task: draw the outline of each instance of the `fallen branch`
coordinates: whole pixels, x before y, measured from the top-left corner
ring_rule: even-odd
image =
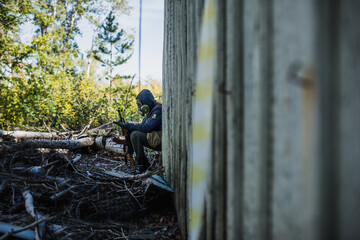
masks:
[[[75,189],[75,186],[72,186],[68,188],[58,193],[57,193],[50,197],[51,200],[54,200],[59,198],[71,191],[74,187]]]
[[[148,171],[144,173],[134,175],[123,172],[115,172],[104,170],[103,172],[108,175],[118,178],[120,180],[139,180],[150,177],[151,176],[160,172],[163,172],[165,168],[163,167],[162,167],[152,171]]]
[[[73,133],[75,131],[71,131],[65,128],[65,125],[64,127],[61,123],[60,125],[65,132],[70,132],[68,133],[72,132]]]
[[[91,130],[98,130],[109,126],[113,124],[113,122],[108,122],[110,123],[106,123]]]
[[[32,228],[34,223],[25,227],[21,227],[6,223],[2,222],[0,222],[0,231],[1,233],[5,233],[4,235],[0,237],[0,240],[4,240],[13,235],[15,237],[23,239],[27,239],[32,240],[35,238],[35,234],[34,231],[28,229]]]
[[[85,147],[91,146],[95,143],[97,147],[116,153],[123,153],[123,145],[114,142],[112,137],[105,137],[97,137],[94,141],[94,138],[90,137],[81,138],[77,140],[30,140],[22,143],[22,147],[40,148],[61,149],[77,149]],[[79,160],[77,158],[75,162]]]
[[[110,138],[105,137],[101,136],[103,137],[97,137],[95,140],[95,145],[99,148],[100,148],[116,153],[120,154],[125,152],[123,150],[123,145],[117,143],[113,141],[113,137],[108,137]]]
[[[90,126],[93,121],[93,119],[90,120],[90,121],[80,133],[73,136],[76,138],[86,133],[90,127]]]
[[[25,206],[28,213],[34,218],[36,218],[35,211],[34,212],[33,198],[30,192],[30,190],[27,190],[22,193],[24,194],[22,194],[25,200]]]
[[[13,137],[19,139],[31,139],[35,138],[48,139],[58,139],[62,137],[61,134],[54,132],[46,133],[48,132],[35,132],[17,131],[4,131],[0,130],[0,137]]]
[[[22,144],[26,147],[39,148],[62,149],[77,149],[93,145],[94,143],[94,138],[89,137],[85,137],[77,140],[33,140],[27,141]]]
[[[35,234],[34,231],[27,230],[36,226],[45,221],[47,221],[52,219],[55,217],[46,217],[31,224],[21,228],[17,226],[15,226],[5,223],[1,223],[0,226],[1,226],[0,230],[10,228],[10,231],[9,231],[2,236],[1,235],[0,240],[2,240],[6,239],[12,235],[24,239],[33,239],[35,238]],[[21,232],[23,232],[23,234],[17,234]]]
[[[120,144],[114,141],[114,139],[122,143],[126,141],[124,137],[118,137],[118,138],[102,136],[94,138],[95,137],[85,137],[75,140],[50,140],[56,138],[60,138],[60,136],[65,134],[53,133],[33,132],[11,131],[0,131],[0,136],[11,136],[17,138],[25,139],[36,138],[42,138],[40,139],[32,140],[28,140],[20,144],[20,148],[39,148],[62,149],[77,149],[85,147],[91,146],[95,143],[97,147],[119,154],[124,153],[123,144]],[[90,126],[91,122],[90,122],[79,135],[80,135],[87,131]],[[75,162],[79,160],[77,157],[74,161]]]
[[[124,186],[125,188],[129,193],[132,197],[137,203],[141,210],[142,206],[140,203],[131,191],[127,186],[126,182],[124,180]]]
[[[72,163],[76,163],[77,162],[81,159],[82,155],[80,154],[78,154],[73,160],[72,158]]]
[[[33,202],[33,198],[31,193],[30,190],[25,190],[22,194],[25,200],[25,204],[26,210],[35,220],[37,222],[42,219],[44,219],[42,215],[39,213],[35,213],[35,210]],[[45,230],[46,229],[42,226],[40,229],[39,226],[36,226],[35,231],[35,239],[38,240],[42,239],[43,234]]]
[[[46,221],[35,226],[29,231],[32,235],[31,239],[37,238],[42,239],[48,238],[57,239],[87,239],[87,237],[106,239],[130,239],[139,232],[150,231],[160,237],[162,233],[170,239],[176,239],[178,232],[176,234],[166,229],[168,222],[174,222],[176,219],[174,214],[162,217],[159,223],[154,223],[151,215],[141,221],[142,227],[138,228],[138,216],[142,217],[142,213],[149,210],[153,207],[153,200],[171,193],[165,192],[156,185],[159,181],[147,182],[156,177],[156,171],[135,175],[137,170],[130,169],[119,154],[109,154],[111,151],[101,150],[95,150],[95,135],[91,150],[86,148],[82,150],[50,151],[46,149],[35,149],[30,147],[24,148],[24,144],[30,140],[16,142],[5,139],[0,145],[5,148],[0,154],[0,188],[4,189],[1,195],[0,221],[15,225],[0,233],[0,238],[5,234],[11,235],[5,239],[19,239],[15,234],[9,234],[11,229],[17,230],[27,225],[41,220],[47,216],[56,216],[56,220]],[[29,210],[37,215],[35,219],[27,212],[25,205],[25,198],[21,193],[29,189],[33,199],[34,210]],[[128,180],[123,181],[116,177],[109,176],[103,172],[104,169],[115,172],[123,171],[129,173]],[[99,137],[101,149],[108,145],[122,149],[123,144],[111,144],[110,141],[115,137],[112,135],[108,137]],[[158,166],[155,159],[150,159],[154,166]],[[77,167],[75,171],[69,165]],[[175,222],[172,228],[176,229]],[[54,201],[50,200],[53,195]],[[113,232],[108,231],[110,228]]]

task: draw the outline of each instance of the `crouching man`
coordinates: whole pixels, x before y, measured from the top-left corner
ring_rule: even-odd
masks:
[[[128,153],[132,155],[135,150],[136,156],[135,160],[141,172],[146,171],[150,166],[149,162],[145,155],[144,146],[159,151],[161,150],[162,112],[162,104],[157,102],[154,98],[153,94],[147,89],[144,89],[137,95],[136,99],[138,108],[145,116],[140,124],[135,124],[118,121],[119,122],[113,122],[118,125],[127,129],[128,130],[128,134],[126,138],[128,145]]]

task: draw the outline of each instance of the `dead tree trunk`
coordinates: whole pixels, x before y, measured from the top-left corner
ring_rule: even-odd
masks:
[[[85,147],[90,146],[94,144],[94,138],[90,137],[87,137],[76,140],[30,140],[23,143],[26,147],[40,148],[61,149],[76,149]]]
[[[60,149],[77,149],[94,145],[94,142],[96,147],[100,148],[116,153],[123,153],[123,144],[118,144],[113,141],[113,137],[104,137],[102,136],[97,138],[87,137],[76,140],[49,140],[45,139],[37,140],[30,140],[23,143],[23,147],[41,148]]]
[[[95,139],[95,143],[98,148],[100,148],[116,153],[124,153],[123,149],[123,145],[122,144],[118,144],[114,142],[112,137],[109,138],[105,137],[98,137]]]
[[[50,140],[52,139],[61,137],[62,133],[51,133],[35,132],[13,131],[0,131],[0,137],[9,136],[20,139],[25,139],[42,138],[40,139],[32,140],[28,140],[22,143],[22,147],[42,148],[59,149],[77,149],[94,145],[99,148],[100,148],[116,153],[123,153],[123,144],[119,144],[113,141],[113,137],[108,137],[100,136],[95,138],[93,137],[86,137],[75,140]],[[123,136],[121,140],[125,140]]]
[[[24,139],[32,139],[36,138],[47,139],[58,139],[62,137],[62,135],[58,133],[54,132],[47,133],[45,132],[35,132],[17,131],[4,131],[0,130],[0,137],[4,137],[5,136]]]

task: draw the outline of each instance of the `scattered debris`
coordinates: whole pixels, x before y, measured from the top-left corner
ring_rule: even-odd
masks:
[[[157,153],[148,152],[152,162],[152,171],[141,173],[127,165],[124,158],[117,153],[96,148],[96,144],[91,144],[84,148],[71,147],[63,149],[58,149],[60,145],[53,148],[51,143],[58,143],[62,141],[78,141],[82,139],[91,137],[84,136],[77,139],[61,139],[22,140],[11,138],[6,138],[3,131],[0,143],[0,195],[2,200],[0,204],[0,235],[0,239],[12,237],[27,239],[180,239],[179,231],[173,206],[168,205],[173,196],[173,191],[166,183],[161,174],[163,170],[156,160]],[[101,136],[94,139],[104,138],[99,142],[114,148],[114,144],[109,143],[113,136]],[[47,145],[41,144],[47,141]]]

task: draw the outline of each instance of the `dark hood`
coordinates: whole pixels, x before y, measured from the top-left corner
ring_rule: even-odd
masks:
[[[139,99],[143,105],[148,105],[150,108],[151,109],[155,106],[157,102],[156,101],[154,98],[153,94],[147,89],[144,89],[137,95],[136,99]]]

